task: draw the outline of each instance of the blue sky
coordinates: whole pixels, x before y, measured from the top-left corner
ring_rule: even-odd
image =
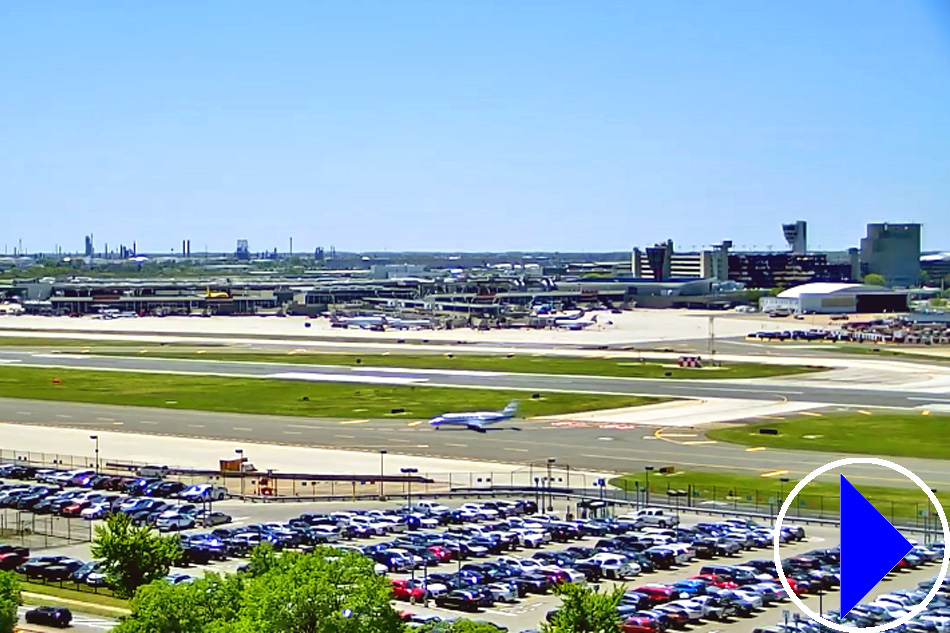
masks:
[[[140,250],[168,252],[190,237],[193,249],[233,249],[236,238],[249,238],[252,250],[285,249],[291,234],[299,251],[332,244],[341,250],[622,250],[672,237],[681,248],[733,239],[737,246],[782,247],[781,221],[808,220],[811,246],[829,249],[856,245],[869,221],[923,221],[926,248],[950,248],[950,10],[945,0],[817,1],[782,2],[482,0],[296,2],[292,1],[0,2],[0,247],[22,239],[27,250],[81,249],[84,233],[95,233],[97,245],[138,242]]]

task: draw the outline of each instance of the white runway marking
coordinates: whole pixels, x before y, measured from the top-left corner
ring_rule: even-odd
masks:
[[[57,414],[56,418],[67,419],[72,419],[73,416],[65,414]]]
[[[427,379],[421,378],[410,378],[394,376],[390,377],[382,376],[356,376],[349,374],[328,374],[304,372],[283,372],[264,376],[268,378],[290,380],[298,380],[320,382],[339,382],[369,384],[411,384],[427,382]]]
[[[252,428],[248,427],[232,427],[234,431],[252,432],[253,430]]]
[[[143,420],[139,422],[141,423],[139,424],[152,425],[157,425],[160,423],[156,421],[144,420]]]

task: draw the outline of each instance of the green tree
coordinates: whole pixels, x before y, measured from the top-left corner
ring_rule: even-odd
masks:
[[[403,633],[404,625],[390,604],[391,584],[387,578],[374,573],[373,562],[361,555],[332,548],[319,548],[310,554],[291,552],[274,553],[271,548],[261,547],[252,552],[252,569],[250,574],[235,574],[225,577],[209,574],[193,583],[172,586],[162,580],[140,587],[130,605],[132,614],[114,630],[118,633],[305,633]],[[460,633],[478,633],[477,629],[461,629]]]
[[[21,599],[19,582],[16,576],[11,572],[4,571],[0,573],[0,633],[11,633],[15,630],[18,619],[17,609],[21,603]]]
[[[885,285],[885,280],[883,276],[879,274],[875,273],[870,273],[865,275],[863,279],[863,283],[868,285],[883,286]]]
[[[236,621],[240,610],[243,581],[241,576],[232,574],[224,576],[209,573],[194,582],[182,584],[171,585],[163,580],[153,582],[138,589],[130,605],[132,614],[112,630],[118,633],[206,633],[223,623]]]
[[[239,619],[231,630],[246,633],[265,631],[272,633],[400,633],[404,626],[390,604],[391,584],[387,578],[376,574],[371,560],[354,552],[344,552],[331,548],[319,548],[310,555],[284,551],[267,571],[249,579],[243,595],[243,605]]]
[[[146,526],[138,527],[133,525],[130,518],[125,513],[117,513],[108,518],[105,525],[96,527],[92,548],[92,557],[101,559],[105,562],[106,576],[109,583],[120,596],[131,598],[139,587],[160,579],[167,575],[171,566],[180,560],[182,553],[178,536],[161,536]]]
[[[617,608],[624,593],[623,586],[616,586],[604,592],[597,591],[588,586],[570,583],[561,585],[554,590],[562,600],[561,606],[555,613],[550,622],[543,623],[540,629],[542,633],[617,633],[622,623]]]

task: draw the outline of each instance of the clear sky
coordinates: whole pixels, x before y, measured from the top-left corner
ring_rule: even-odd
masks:
[[[334,245],[340,250],[623,250],[669,238],[685,249],[730,238],[740,247],[782,247],[781,221],[809,220],[810,246],[831,249],[856,245],[869,221],[923,221],[926,248],[950,248],[950,5],[947,0],[728,0],[623,0],[239,1],[77,2],[0,0],[0,247],[22,241],[28,251],[81,250],[83,234],[94,232],[97,245],[138,242],[140,250],[168,252],[190,237],[193,249],[233,250],[236,238],[249,238],[252,250],[285,249],[291,235],[297,250]]]

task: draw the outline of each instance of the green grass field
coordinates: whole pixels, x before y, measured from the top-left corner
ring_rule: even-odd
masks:
[[[782,483],[778,477],[765,478],[757,476],[726,473],[697,471],[677,471],[668,475],[654,471],[650,476],[651,498],[668,501],[667,490],[683,490],[692,495],[694,505],[706,501],[757,505],[760,511],[768,511],[770,498],[773,503],[772,508],[777,511],[777,502],[790,492],[799,481],[795,479]],[[899,488],[863,485],[860,481],[852,481],[861,492],[885,517],[908,519],[917,517],[921,511],[926,512],[928,508],[928,500],[922,491],[916,488]],[[836,474],[810,482],[791,508],[835,516],[839,513],[839,485]],[[645,473],[636,473],[612,479],[609,483],[616,488],[625,489],[632,495],[637,488],[643,490],[646,484]],[[938,492],[937,496],[943,506],[950,502],[950,494]],[[680,498],[680,504],[686,504],[686,498]]]
[[[78,590],[69,588],[73,583],[65,583],[64,588],[58,585],[27,581],[20,576],[20,586],[22,591],[38,595],[43,597],[28,597],[25,601],[30,604],[52,605],[63,604],[62,599],[85,603],[81,610],[85,613],[113,617],[128,612],[129,602],[109,595],[108,590],[104,590],[100,593],[96,593],[89,590]],[[79,610],[72,605],[66,604],[75,610]]]
[[[716,440],[755,446],[863,454],[950,459],[950,415],[936,414],[926,415],[913,411],[899,413],[870,410],[868,415],[855,412],[827,414],[820,417],[802,416],[789,420],[749,424],[737,424],[708,431],[706,436]],[[778,435],[764,435],[759,432],[762,428],[778,430]]]
[[[346,354],[315,352],[273,353],[215,349],[185,351],[178,349],[141,347],[149,355],[158,357],[247,362],[382,367],[476,370],[524,373],[587,375],[638,378],[704,379],[726,379],[759,378],[821,371],[823,367],[775,365],[752,363],[734,363],[717,367],[681,368],[674,362],[667,363],[640,361],[636,357],[605,359],[549,356],[461,354]],[[126,356],[130,353],[124,350],[98,351],[92,347],[91,353]]]
[[[0,397],[248,413],[339,418],[425,418],[447,411],[499,409],[512,399],[521,399],[521,414],[527,417],[653,404],[665,401],[661,398],[646,397],[416,386],[394,386],[194,376],[0,366]],[[395,415],[392,409],[405,409]]]

